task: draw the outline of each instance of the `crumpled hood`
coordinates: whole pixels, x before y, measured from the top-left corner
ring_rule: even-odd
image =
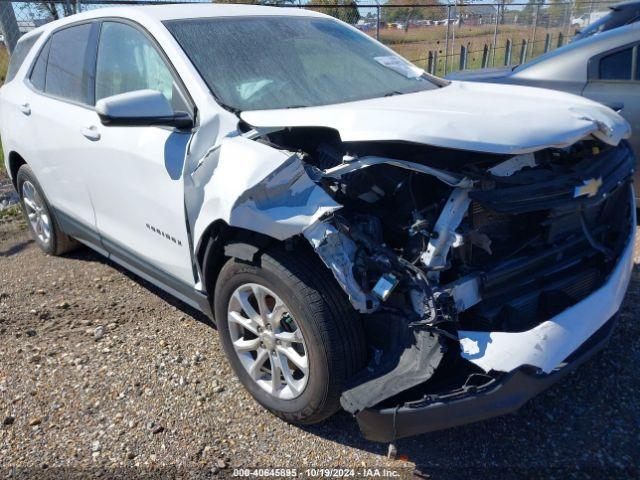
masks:
[[[590,135],[612,145],[618,144],[621,139],[630,137],[630,126],[620,115],[605,106],[578,96],[550,90],[519,86],[454,81],[446,87],[427,91],[325,106],[241,112],[242,119],[255,128],[298,127],[327,127],[337,129],[343,141],[402,141],[420,143],[441,147],[499,154],[521,154],[551,147],[566,147]]]

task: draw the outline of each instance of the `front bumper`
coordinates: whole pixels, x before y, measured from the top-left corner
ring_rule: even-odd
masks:
[[[610,336],[631,277],[636,225],[634,196],[631,195],[632,206],[631,233],[616,266],[602,286],[580,302],[531,330],[519,333],[495,332],[459,332],[460,339],[475,342],[473,352],[466,351],[461,340],[462,356],[487,372],[506,372],[494,382],[482,387],[467,389],[464,393],[437,400],[432,399],[405,403],[391,408],[365,409],[355,415],[364,436],[369,440],[388,442],[400,438],[453,427],[513,412],[529,400],[572,371],[605,346]]]
[[[609,339],[617,319],[617,315],[607,322],[559,367],[549,374],[540,373],[539,369],[529,366],[523,366],[507,374],[497,383],[483,390],[474,392],[455,400],[426,404],[407,404],[401,407],[378,410],[372,409],[364,410],[356,415],[359,426],[364,436],[369,440],[381,442],[389,442],[401,438],[453,427],[486,419],[516,411],[526,402],[574,370],[585,361],[604,347]]]

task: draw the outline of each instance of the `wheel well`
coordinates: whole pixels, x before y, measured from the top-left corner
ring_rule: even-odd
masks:
[[[18,188],[17,187],[17,173],[20,167],[24,164],[26,164],[26,162],[17,152],[13,151],[9,153],[8,162],[8,168],[14,187]]]
[[[229,226],[226,222],[221,220],[213,223],[205,231],[196,249],[196,260],[205,287],[211,300],[213,300],[216,282],[221,269],[228,259],[234,257],[250,262],[259,261],[259,253],[269,246],[281,242],[265,235],[241,228]]]

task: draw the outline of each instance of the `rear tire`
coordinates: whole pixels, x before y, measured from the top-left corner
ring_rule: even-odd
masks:
[[[42,251],[51,255],[61,255],[79,247],[79,243],[61,231],[57,220],[32,169],[26,164],[20,167],[17,174],[16,181],[17,189],[23,212],[33,238]]]
[[[261,405],[288,422],[303,424],[314,424],[326,419],[340,408],[339,399],[347,380],[364,366],[366,354],[365,340],[360,318],[326,267],[309,251],[288,252],[280,247],[262,254],[259,266],[232,259],[223,266],[216,284],[214,302],[215,316],[224,350],[234,371],[244,386]],[[287,322],[291,327],[278,335],[278,328],[265,322],[261,330],[256,326],[261,322],[260,309],[256,301],[260,295],[267,310],[275,311],[280,301],[284,304],[281,325]],[[280,355],[286,348],[296,347],[308,368],[308,378],[304,378],[302,369],[298,369],[296,355]],[[282,334],[300,337],[303,341],[297,344],[284,342],[274,346],[273,341],[279,342]],[[239,301],[241,297],[256,307],[253,317],[244,310]],[[247,341],[259,345],[254,352],[238,351],[238,344],[247,345]],[[264,353],[266,360],[256,376],[257,368],[251,368],[251,364],[257,364]],[[249,329],[260,331],[255,335],[238,322],[238,312]],[[278,365],[291,374],[287,384],[287,376],[280,371]],[[274,377],[279,384],[282,377],[281,390],[274,388]],[[272,374],[272,367],[278,374],[277,378]],[[250,326],[251,318],[258,320]],[[294,387],[289,388],[290,383],[298,384]]]

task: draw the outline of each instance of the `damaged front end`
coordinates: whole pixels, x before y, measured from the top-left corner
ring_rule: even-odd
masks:
[[[340,400],[345,410],[355,414],[367,438],[384,441],[477,420],[511,411],[554,380],[568,361],[609,331],[607,321],[616,314],[628,283],[635,211],[630,184],[636,159],[625,141],[614,147],[591,136],[568,147],[544,149],[514,156],[447,149],[406,142],[342,142],[336,130],[325,128],[285,128],[254,135],[256,141],[295,155],[299,168],[339,206],[329,209],[301,232],[337,280],[362,318],[371,352],[368,366],[351,380]]]

